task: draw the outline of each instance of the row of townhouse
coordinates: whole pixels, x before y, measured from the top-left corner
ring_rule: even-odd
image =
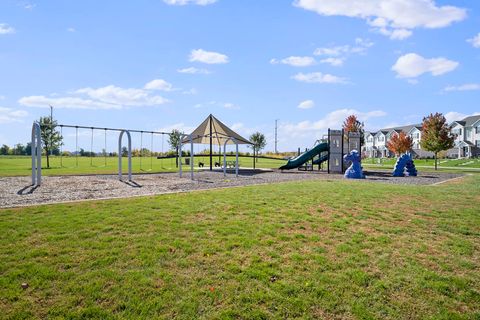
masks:
[[[364,154],[368,157],[376,158],[385,157],[393,157],[394,155],[387,147],[388,142],[394,134],[398,134],[403,132],[412,138],[413,145],[411,151],[414,157],[423,158],[433,157],[433,153],[422,149],[420,143],[422,132],[422,124],[414,124],[400,127],[382,129],[376,132],[365,132],[365,144],[363,148]],[[447,151],[447,156],[451,158],[468,158],[480,156],[480,115],[475,116],[471,116],[459,121],[455,121],[451,124],[452,132],[456,137],[454,148]]]

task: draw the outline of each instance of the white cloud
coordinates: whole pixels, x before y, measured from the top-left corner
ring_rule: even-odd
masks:
[[[327,58],[320,60],[320,63],[324,63],[329,64],[333,66],[342,66],[344,63],[344,59],[342,58],[337,58],[329,57],[331,58]]]
[[[81,94],[85,94],[89,97],[98,101],[122,106],[151,106],[160,105],[168,102],[168,100],[158,95],[150,95],[150,93],[142,89],[130,88],[121,88],[113,85],[108,86],[94,89],[95,88],[85,88],[77,90],[76,93]]]
[[[229,62],[229,60],[228,56],[223,54],[211,51],[206,51],[202,49],[195,49],[191,51],[189,58],[190,63],[191,62],[199,62],[209,64],[224,64]]]
[[[296,123],[281,123],[279,128],[282,136],[288,136],[290,140],[292,138],[310,137],[321,138],[321,135],[325,133],[329,128],[334,129],[338,129],[342,127],[342,123],[350,114],[355,114],[360,121],[365,122],[373,118],[382,117],[386,116],[385,111],[378,110],[367,112],[363,112],[353,109],[340,109],[329,113],[323,118],[316,121],[303,121]]]
[[[306,101],[302,101],[297,107],[300,109],[310,109],[314,107],[315,105],[314,101],[312,100],[304,100]]]
[[[15,33],[15,29],[12,27],[4,23],[0,23],[0,35],[5,34],[11,34]]]
[[[55,106],[55,108],[70,109],[89,109],[93,110],[98,109],[120,109],[123,107],[116,104],[106,103],[89,99],[85,99],[76,97],[48,97],[40,95],[41,96],[28,96],[20,98],[18,102],[24,106],[30,107],[49,108],[50,105]]]
[[[384,27],[375,30],[381,34],[390,37],[390,39],[395,40],[403,40],[411,36],[413,32],[407,29],[392,29],[382,28]]]
[[[430,73],[434,76],[438,76],[452,71],[458,67],[459,63],[442,57],[428,59],[414,53],[408,53],[398,58],[397,62],[392,66],[392,70],[397,73],[397,77],[402,78],[415,78],[425,73]]]
[[[218,0],[164,0],[164,4],[165,3],[169,5],[176,5],[181,6],[190,4],[199,5],[203,6],[215,3]]]
[[[296,67],[305,67],[314,65],[316,63],[314,58],[306,56],[291,56],[280,60],[276,59],[271,59],[270,62],[272,64],[284,64]]]
[[[453,23],[464,20],[467,15],[465,9],[449,5],[437,6],[434,0],[344,0],[340,1],[336,0],[295,0],[294,5],[301,8],[312,11],[325,16],[344,16],[354,18],[359,18],[365,20],[373,29],[394,39],[404,39],[411,35],[411,30],[417,28],[426,28],[431,29],[447,27]]]
[[[347,79],[343,78],[329,74],[324,74],[320,72],[314,72],[312,73],[299,73],[293,76],[292,78],[297,81],[301,82],[312,83],[320,83],[341,84],[347,84]]]
[[[449,86],[445,88],[444,87],[444,91],[448,91],[446,92],[453,91],[471,91],[480,90],[480,84],[476,83],[468,83],[470,84],[465,84],[457,86]]]
[[[455,111],[452,111],[445,114],[444,115],[448,123],[452,123],[454,121],[458,121],[470,116],[480,115],[480,112],[477,112],[469,115],[467,114],[460,113]]]
[[[187,134],[189,134],[197,127],[189,126],[182,122],[178,123],[177,123],[170,125],[168,125],[158,129],[154,130],[155,131],[170,133],[171,131],[175,129]]]
[[[24,117],[28,116],[28,112],[23,110],[16,110],[11,108],[1,107],[0,108],[0,124],[4,124],[17,122],[21,122]]]
[[[246,128],[245,127],[243,123],[235,123],[231,125],[230,128],[231,129],[234,131],[238,131],[244,129],[242,128]]]
[[[225,103],[224,102],[223,107],[227,109],[232,109],[236,110],[241,109],[238,106],[232,103],[228,102],[229,103]]]
[[[221,102],[212,100],[205,103],[199,103],[193,106],[197,109],[199,108],[212,107],[218,107],[227,109],[236,110],[240,109],[240,107],[233,103],[229,102]]]
[[[344,46],[339,46],[329,47],[319,48],[315,49],[314,54],[314,55],[323,56],[338,56],[342,54],[349,53],[350,51],[350,46],[346,45],[342,45]]]
[[[477,35],[472,38],[467,40],[467,42],[471,43],[475,48],[480,48],[480,33],[477,34]]]
[[[112,85],[98,88],[83,88],[75,91],[66,96],[60,96],[56,94],[48,96],[39,95],[22,97],[18,102],[22,105],[30,107],[48,108],[51,104],[57,108],[76,109],[121,109],[125,107],[146,106],[155,106],[167,103],[169,100],[158,95],[154,95],[150,90],[135,88],[122,88]],[[164,88],[160,84],[152,81],[150,87],[156,90],[160,87]]]
[[[364,39],[364,38],[357,37],[355,40],[356,45],[360,46],[360,48],[368,48],[373,46],[374,44],[373,42],[368,39]]]
[[[34,7],[36,7],[36,4],[28,3],[24,3],[23,7],[25,8],[23,9],[32,10],[33,10]]]
[[[207,69],[197,68],[193,67],[190,67],[186,68],[179,69],[176,71],[180,73],[193,74],[209,74],[212,72]]]
[[[154,79],[146,84],[144,88],[144,89],[151,90],[168,91],[172,91],[173,89],[173,85],[168,82],[162,79]]]
[[[325,63],[329,64],[333,66],[342,66],[347,58],[349,56],[355,54],[365,54],[368,48],[373,47],[374,43],[367,39],[359,38],[355,38],[355,46],[347,45],[324,47],[316,48],[313,55],[322,56],[328,57],[321,60],[320,59],[320,63]]]
[[[69,32],[73,32],[71,33],[76,32],[76,29],[72,27],[71,27],[67,28],[68,33]]]

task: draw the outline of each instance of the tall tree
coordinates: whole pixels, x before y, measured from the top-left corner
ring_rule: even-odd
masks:
[[[249,140],[254,144],[251,146],[257,153],[259,152],[263,149],[264,149],[267,143],[265,135],[259,132],[254,132],[249,138]],[[257,161],[258,163],[258,159],[257,157]]]
[[[31,142],[28,142],[25,148],[25,154],[27,155],[31,155],[32,150],[31,147],[31,145],[32,147]]]
[[[57,151],[62,144],[63,137],[60,134],[60,132],[56,130],[57,125],[57,121],[52,119],[51,117],[41,117],[39,123],[40,123],[42,144],[45,151],[47,162],[47,168],[50,168],[49,161],[49,157],[55,149]]]
[[[393,134],[390,139],[387,143],[387,148],[396,155],[398,156],[411,150],[413,145],[413,143],[412,138],[407,135],[402,131],[402,132]]]
[[[351,115],[347,117],[343,123],[343,128],[345,136],[346,137],[348,137],[348,133],[351,132],[355,132],[360,133],[360,144],[363,145],[364,143],[364,124],[358,120],[357,116],[355,115]]]
[[[435,170],[437,170],[437,156],[438,152],[446,150],[453,148],[454,144],[455,137],[451,133],[451,129],[447,122],[445,117],[440,113],[435,113],[423,118],[421,139],[420,144],[423,149],[430,151],[434,153],[435,161]]]
[[[169,133],[169,138],[168,142],[170,146],[171,150],[175,150],[176,152],[176,165],[178,168],[178,154],[179,148],[181,141],[182,134],[179,130],[175,129],[174,128],[170,134]]]
[[[4,144],[0,147],[0,155],[8,155],[9,153],[10,147],[8,145]]]
[[[24,145],[20,143],[19,143],[14,146],[14,155],[24,155],[26,154],[26,150]]]

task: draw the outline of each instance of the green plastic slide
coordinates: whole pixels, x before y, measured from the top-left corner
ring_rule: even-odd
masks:
[[[320,154],[318,158],[314,159],[312,163],[315,165],[321,164],[322,163],[328,160],[329,159],[329,155],[328,152],[324,152],[326,153]]]
[[[328,152],[329,151],[329,147],[327,142],[326,142],[316,145],[315,147],[310,150],[305,152],[294,158],[288,160],[288,162],[284,165],[278,169],[285,170],[297,168],[321,153],[326,151]]]

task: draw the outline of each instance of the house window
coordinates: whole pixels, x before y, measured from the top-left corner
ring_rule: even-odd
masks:
[[[480,140],[476,140],[476,146],[480,148]]]

